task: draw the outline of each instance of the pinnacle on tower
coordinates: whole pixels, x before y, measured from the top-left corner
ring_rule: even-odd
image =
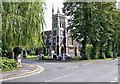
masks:
[[[58,15],[60,13],[59,8],[58,6],[57,13]]]
[[[52,15],[54,15],[54,4],[52,4]]]

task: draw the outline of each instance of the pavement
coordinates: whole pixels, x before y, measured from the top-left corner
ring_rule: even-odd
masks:
[[[31,65],[26,63],[22,63],[21,66],[22,67],[17,70],[14,70],[10,71],[2,72],[2,74],[0,74],[1,76],[0,81],[12,80],[13,79],[25,77],[29,76],[40,73],[44,70],[44,68],[40,66],[36,65]]]

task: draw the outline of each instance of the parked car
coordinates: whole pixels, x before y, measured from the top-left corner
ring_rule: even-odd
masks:
[[[53,55],[53,59],[57,59],[57,53],[54,53]]]
[[[40,60],[44,59],[44,54],[40,54],[36,55],[40,58],[38,59]]]
[[[65,54],[65,59],[67,60],[71,60],[72,58],[72,56],[68,54]]]
[[[60,52],[58,56],[57,53],[54,53],[53,55],[53,59],[56,59],[60,61],[63,59],[62,54],[60,54]],[[71,60],[72,58],[72,56],[68,54],[65,54],[65,60]]]
[[[53,55],[53,59],[61,60],[62,58],[62,54],[61,56],[60,52],[58,56],[57,53],[54,53]]]

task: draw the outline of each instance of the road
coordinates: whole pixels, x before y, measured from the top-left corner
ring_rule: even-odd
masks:
[[[44,71],[42,73],[27,77],[16,79],[6,81],[9,82],[118,82],[118,70],[119,66],[118,68],[119,62],[118,64],[118,59],[114,60],[105,61],[89,62],[42,62],[35,60],[23,60],[24,63],[26,63],[34,65],[39,65],[43,67],[44,67]]]

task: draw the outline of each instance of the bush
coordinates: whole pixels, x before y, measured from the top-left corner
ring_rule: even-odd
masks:
[[[23,58],[26,58],[27,54],[27,51],[25,50],[23,50]]]
[[[87,59],[91,59],[91,55],[90,57],[93,46],[90,44],[89,43],[86,47],[86,51]]]
[[[2,55],[6,57],[7,57],[8,50],[2,50]]]
[[[106,54],[106,58],[112,58],[113,56],[113,52],[111,51],[107,51]]]
[[[30,55],[35,55],[35,51],[33,50],[31,50]]]
[[[17,56],[22,53],[22,48],[20,47],[16,47],[13,49],[14,55],[15,60],[17,60]]]
[[[100,55],[99,53],[99,59],[105,59],[106,57],[105,58],[105,53],[101,53]]]
[[[13,50],[15,55],[18,55],[22,53],[22,48],[20,47],[15,47],[14,50]]]
[[[2,66],[2,70],[5,71],[14,70],[12,69],[17,68],[17,62],[13,59],[9,59],[5,57],[3,57],[0,62],[1,62]]]
[[[81,56],[75,56],[74,60],[75,59],[76,60],[80,60],[81,58]]]

